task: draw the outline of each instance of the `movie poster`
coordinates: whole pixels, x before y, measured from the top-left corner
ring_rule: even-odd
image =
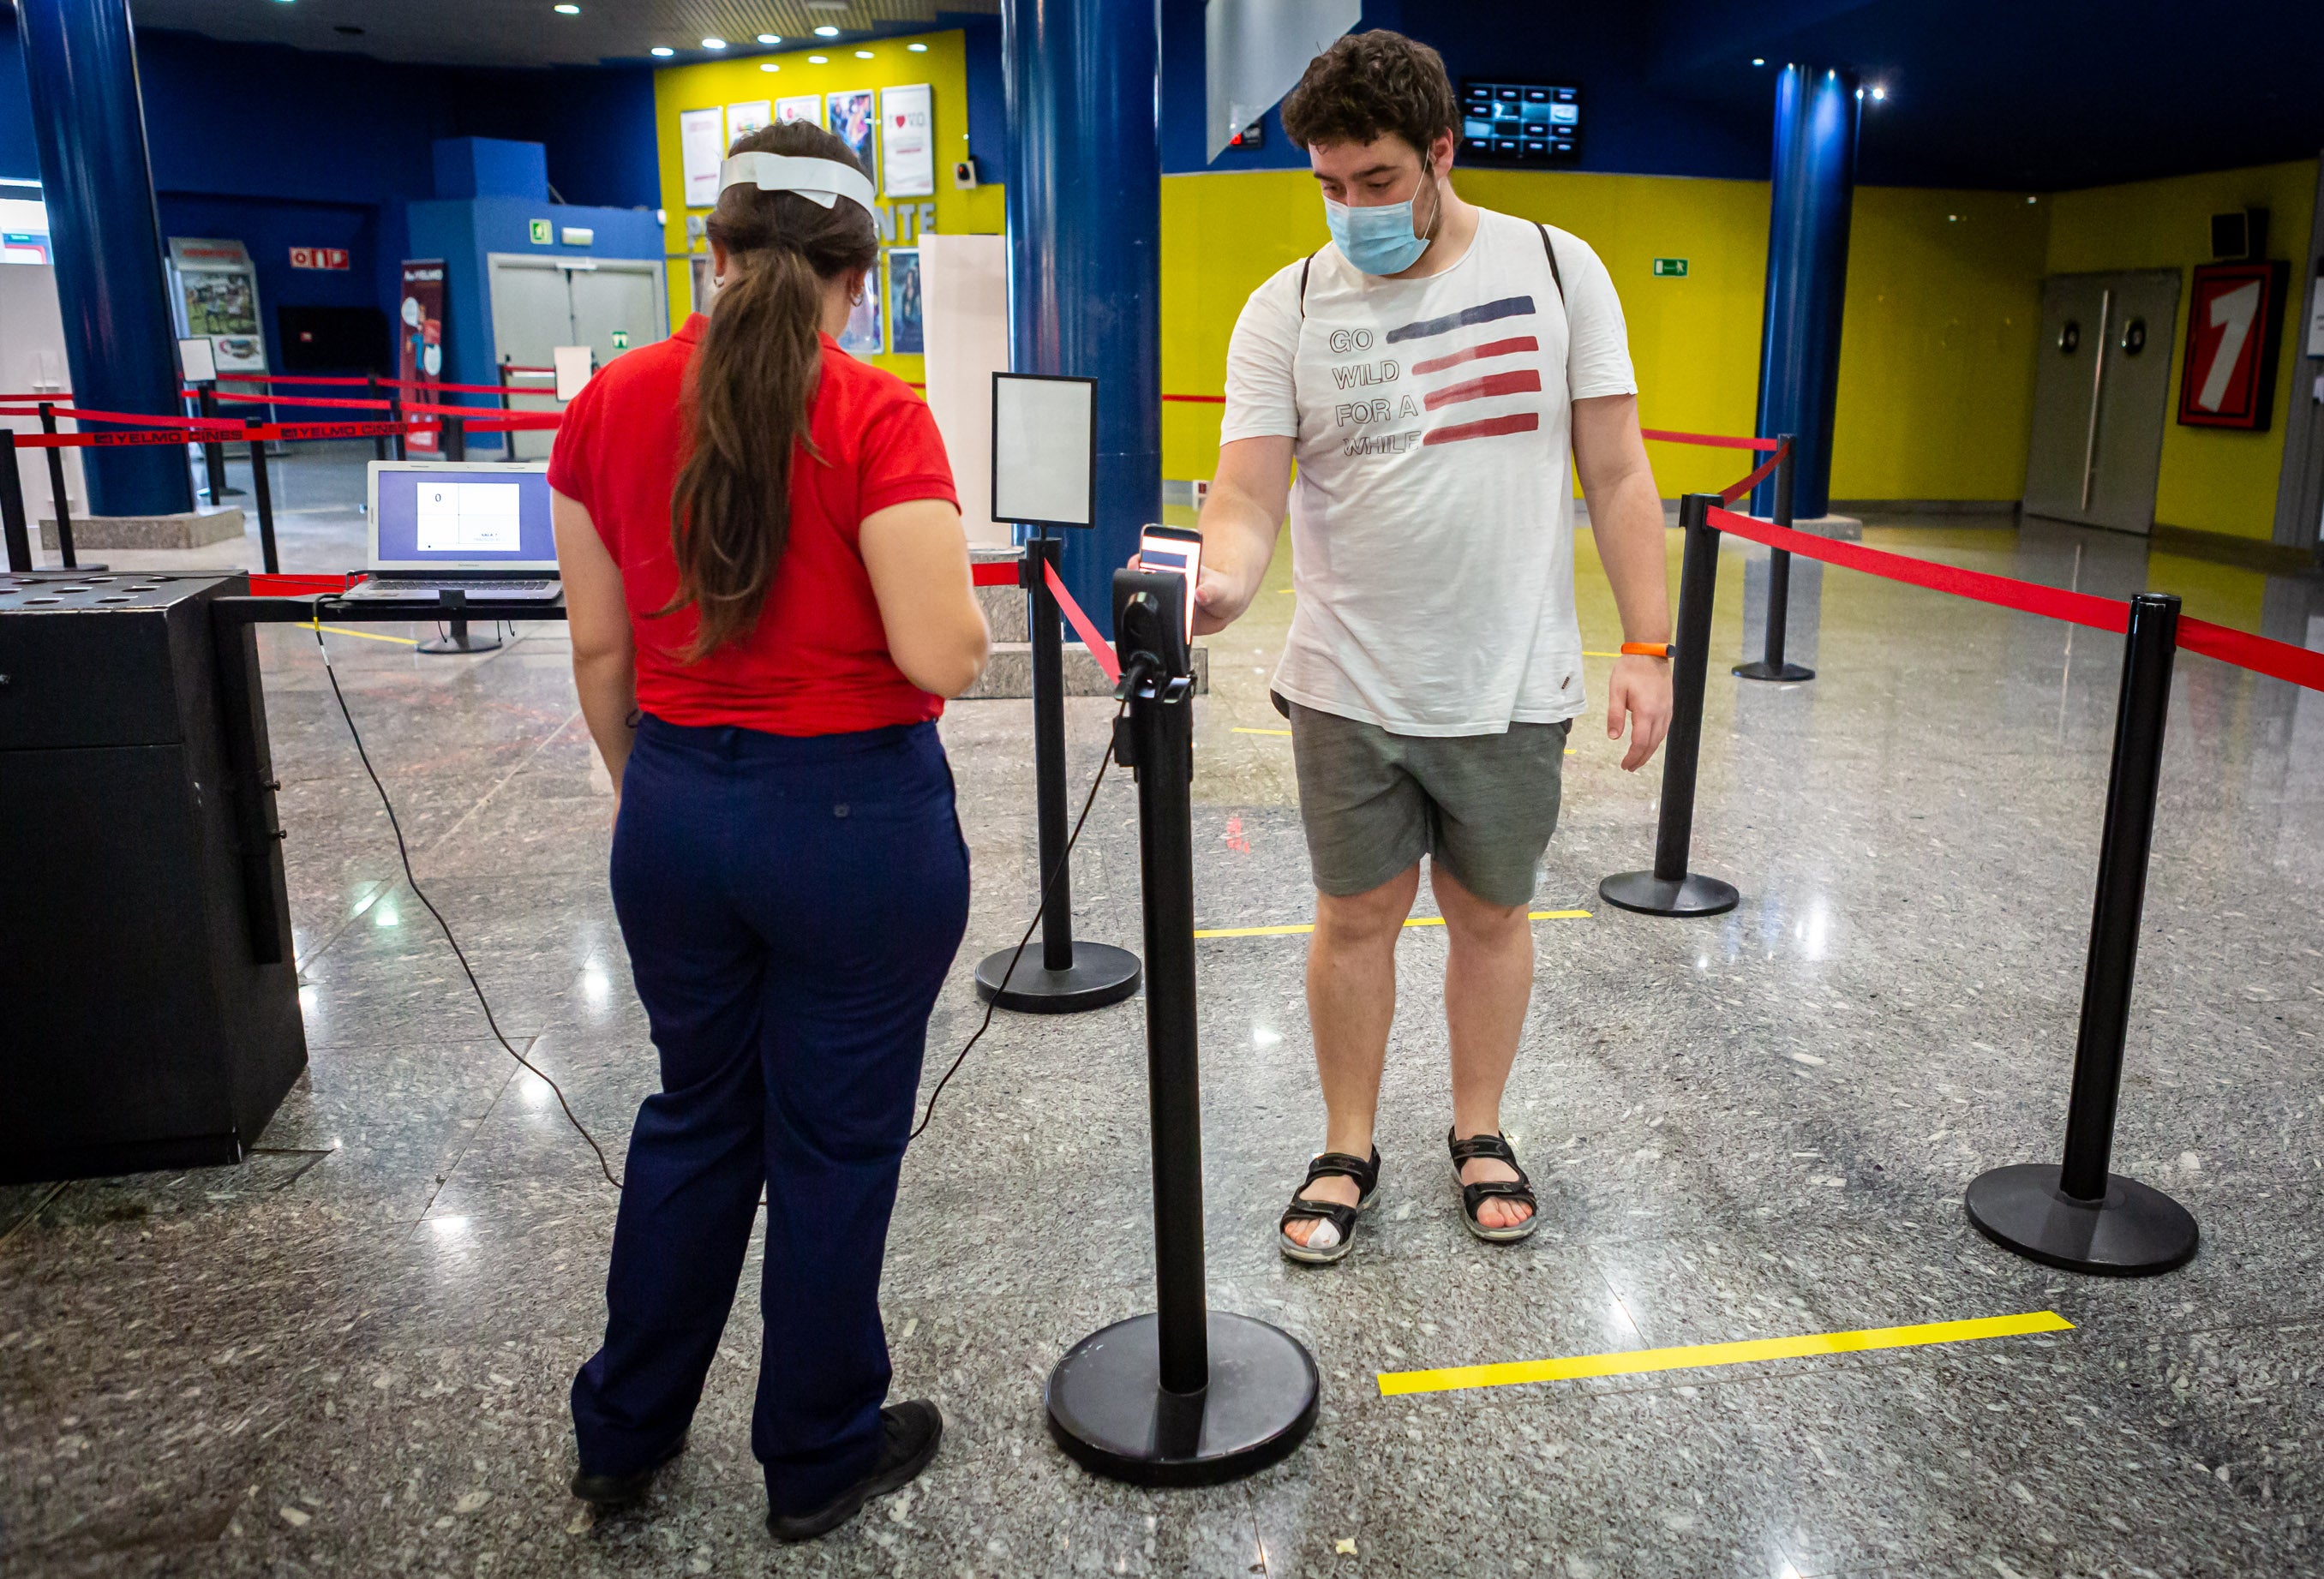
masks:
[[[725,134],[727,150],[731,151],[735,142],[770,124],[770,105],[766,99],[728,105],[725,108]]]
[[[401,265],[401,297],[396,326],[398,347],[398,378],[407,383],[430,385],[441,381],[444,362],[445,264],[442,260],[406,261]],[[405,440],[407,452],[434,454],[438,450],[437,433],[431,430],[412,433]],[[404,399],[435,404],[435,398],[429,390],[403,390]]]
[[[880,298],[881,294],[880,271],[875,268],[865,274],[861,300],[853,304],[846,327],[839,338],[840,348],[862,358],[880,353],[884,350]]]
[[[823,100],[820,95],[809,95],[781,97],[776,101],[775,115],[778,125],[802,122],[818,126],[822,125]]]
[[[890,197],[928,197],[936,194],[933,123],[930,86],[922,84],[890,87],[881,91],[881,160],[885,176],[884,193]]]
[[[230,378],[235,373],[266,374],[268,364],[254,266],[241,241],[173,237],[169,239],[170,264],[177,291],[175,308],[180,335],[211,339],[217,372]]]
[[[827,128],[845,142],[872,179],[876,192],[880,182],[876,151],[877,132],[873,91],[853,91],[829,94]]]
[[[925,335],[918,252],[917,249],[889,249],[886,254],[888,262],[890,314],[890,350],[897,353],[925,354]]]

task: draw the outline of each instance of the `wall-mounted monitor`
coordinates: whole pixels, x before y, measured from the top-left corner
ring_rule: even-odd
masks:
[[[1462,132],[1461,158],[1471,164],[1543,166],[1578,160],[1581,134],[1581,91],[1578,86],[1463,79],[1461,95]]]

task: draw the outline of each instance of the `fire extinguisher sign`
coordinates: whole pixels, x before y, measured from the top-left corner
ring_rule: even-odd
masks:
[[[290,247],[289,251],[290,266],[294,269],[308,270],[348,271],[351,267],[346,249],[327,247]]]

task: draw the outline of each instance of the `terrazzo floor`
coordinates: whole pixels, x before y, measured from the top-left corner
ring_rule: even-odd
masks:
[[[931,1472],[820,1543],[771,1544],[747,1434],[757,1324],[739,1307],[686,1454],[638,1511],[595,1521],[573,1500],[566,1385],[595,1343],[615,1198],[546,1088],[503,1052],[408,885],[306,630],[261,631],[311,1062],[249,1160],[236,1168],[0,1190],[0,1568],[10,1574],[1597,1575],[2291,1575],[2324,1569],[2324,698],[2188,656],[2178,666],[2115,1166],[2186,1203],[2205,1234],[2196,1262],[2169,1277],[2121,1283],[2051,1272],[1987,1244],[1965,1222],[1960,1191],[1985,1167],[2056,1154],[2076,1020],[2119,659],[2116,639],[1834,571],[1794,632],[1812,684],[1748,686],[1714,669],[1705,727],[1694,864],[1741,886],[1741,907],[1708,922],[1656,921],[1602,906],[1596,880],[1649,858],[1657,790],[1584,718],[1538,905],[1592,913],[1537,923],[1539,978],[1506,1115],[1543,1194],[1544,1229],[1516,1249],[1471,1242],[1446,1167],[1441,930],[1406,934],[1380,1134],[1383,1201],[1339,1268],[1291,1267],[1271,1247],[1275,1216],[1322,1135],[1295,935],[1200,943],[1210,1298],[1297,1334],[1323,1368],[1323,1416],[1305,1449],[1252,1480],[1205,1491],[1145,1492],[1091,1479],[1044,1432],[1041,1381],[1069,1344],[1151,1303],[1141,1006],[996,1022],[907,1161],[883,1291],[899,1396],[936,1399],[949,1431]],[[611,797],[576,712],[561,628],[540,626],[481,657],[419,657],[392,626],[327,639],[430,894],[458,932],[506,1029],[614,1154],[655,1072],[604,886]],[[1288,757],[1264,683],[1292,603],[1282,565],[1250,621],[1213,642],[1213,694],[1197,704],[1196,896],[1202,928],[1296,923],[1312,913]],[[1870,544],[2115,595],[2164,585],[2200,615],[2324,647],[2316,586],[2153,555],[2138,541],[2026,522],[1868,528]],[[976,1022],[973,964],[1021,931],[1034,885],[1027,705],[956,705],[944,721],[977,875],[969,936],[931,1028],[928,1087]],[[1933,1347],[1387,1399],[1377,1372],[2043,1311],[2071,1330]],[[1073,872],[1080,933],[1136,947],[1139,934],[1133,788],[1119,775],[1102,792]],[[284,482],[286,568],[359,563],[360,529],[325,464]],[[1748,555],[1730,547],[1721,576],[1721,659],[1743,644]],[[1095,767],[1110,703],[1070,705],[1074,794]],[[1585,646],[1618,639],[1587,537],[1580,552]]]

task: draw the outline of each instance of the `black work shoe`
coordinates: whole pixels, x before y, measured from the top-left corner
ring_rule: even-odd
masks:
[[[687,1439],[682,1437],[678,1444],[659,1462],[645,1469],[625,1475],[596,1474],[577,1471],[569,1486],[574,1496],[603,1510],[626,1506],[642,1498],[656,1474],[686,1450]]]
[[[779,1539],[791,1543],[817,1538],[846,1522],[871,1499],[898,1491],[917,1477],[936,1456],[943,1432],[943,1420],[937,1407],[928,1400],[911,1400],[881,1409],[883,1441],[873,1470],[820,1510],[799,1515],[780,1515],[770,1510],[767,1528]]]

